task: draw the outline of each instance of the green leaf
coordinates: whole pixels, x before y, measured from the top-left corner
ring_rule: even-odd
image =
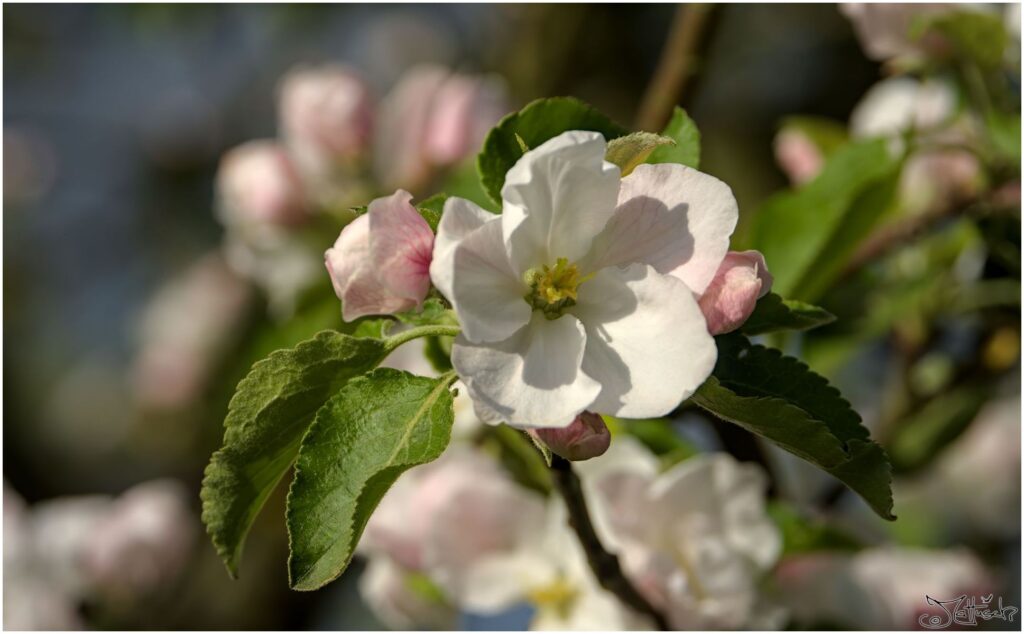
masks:
[[[223,447],[214,454],[206,470],[201,493],[203,504],[202,517],[215,547],[232,576],[236,576],[245,538],[254,519],[270,494],[295,459],[301,439],[312,421],[317,410],[350,378],[370,370],[383,360],[389,350],[385,340],[357,338],[326,330],[290,349],[280,350],[254,365],[250,372],[240,383],[229,405]]]
[[[999,14],[973,10],[955,10],[924,16],[912,26],[912,34],[920,38],[930,32],[937,32],[946,38],[952,45],[956,56],[970,59],[985,67],[996,67],[1001,64],[1008,41],[1008,36],[1002,20]]]
[[[1021,113],[1005,113],[997,111],[990,111],[986,116],[985,121],[989,138],[998,156],[1019,169],[1021,162]]]
[[[891,156],[885,140],[875,139],[847,144],[835,152],[815,179],[797,190],[783,192],[772,197],[756,212],[753,227],[754,248],[763,253],[775,279],[774,290],[783,296],[809,300],[809,298],[795,293],[807,271],[823,258],[837,266],[843,263],[837,258],[828,259],[826,248],[841,228],[855,201],[870,186],[891,177],[899,162]]]
[[[438,224],[442,215],[445,202],[448,198],[448,194],[439,193],[424,200],[416,204],[416,208],[422,217],[426,220],[432,231],[436,233]]]
[[[675,107],[671,120],[661,134],[673,140],[675,144],[671,146],[664,146],[656,148],[647,159],[646,163],[676,163],[691,167],[695,169],[699,168],[701,151],[700,146],[700,133],[696,125],[683,108]]]
[[[405,323],[415,325],[421,325],[444,324],[453,325],[458,323],[453,311],[447,308],[443,301],[437,297],[430,297],[424,301],[423,305],[418,310],[410,311],[396,315],[399,320]]]
[[[631,173],[637,165],[644,163],[653,151],[660,146],[676,144],[671,138],[647,132],[637,132],[611,140],[608,144],[605,159],[619,167],[623,177]]]
[[[900,472],[911,471],[922,468],[935,458],[969,426],[991,395],[991,386],[983,383],[965,385],[941,394],[927,402],[910,416],[902,421],[887,444],[895,469]]]
[[[515,164],[524,153],[523,146],[534,149],[551,138],[569,130],[586,130],[599,132],[609,140],[628,134],[627,130],[592,107],[577,99],[569,97],[555,97],[533,101],[518,112],[507,115],[487,135],[483,148],[477,159],[477,167],[484,190],[497,205],[501,205],[501,191],[507,171]]]
[[[871,184],[857,195],[829,240],[801,278],[793,294],[811,302],[826,292],[840,275],[849,258],[857,247],[884,218],[891,214],[898,204],[898,188],[900,180],[900,170],[894,168],[887,175]]]
[[[409,468],[435,460],[448,445],[454,417],[451,385],[457,377],[453,372],[438,379],[415,376],[399,370],[381,368],[352,380],[323,406],[302,442],[293,483],[288,495],[287,522],[290,541],[289,575],[291,587],[298,590],[315,590],[336,578],[347,568],[368,519],[390,486]]]
[[[753,433],[761,436],[799,457],[827,469],[842,463],[848,457],[841,442],[834,436],[822,422],[815,419],[806,412],[780,398],[743,396],[723,386],[715,376],[711,376],[692,397],[697,405],[722,419],[736,424]]]
[[[739,330],[743,333],[749,335],[756,335],[786,330],[808,330],[831,323],[835,320],[835,316],[822,308],[809,304],[793,300],[787,300],[774,293],[770,293],[758,301],[752,314]]]
[[[768,513],[779,528],[783,539],[783,557],[798,554],[826,551],[844,551],[851,552],[860,550],[864,544],[845,531],[820,519],[806,517],[788,505],[773,501],[768,507]]]
[[[719,354],[713,375],[695,394],[694,401],[697,405],[724,419],[735,423],[774,442],[784,449],[818,466],[839,479],[856,492],[883,518],[892,519],[891,468],[882,448],[872,441],[859,416],[834,387],[799,361],[776,350],[751,344],[744,336],[733,334],[716,338]]]

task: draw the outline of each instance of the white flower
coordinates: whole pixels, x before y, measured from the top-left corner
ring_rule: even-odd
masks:
[[[883,137],[895,137],[912,130],[918,132],[931,130],[950,120],[957,108],[957,97],[951,85],[945,82],[936,80],[924,82],[908,77],[895,77],[878,82],[870,89],[853,110],[850,120],[851,135],[858,138]]]
[[[428,578],[419,573],[404,568],[399,564],[386,557],[373,557],[359,580],[360,593],[376,616],[386,625],[395,630],[429,629],[434,630],[453,630],[457,624],[458,611],[435,588]]]
[[[790,557],[781,564],[775,575],[777,584],[796,622],[803,625],[830,623],[845,628],[873,630],[901,630],[918,629],[918,621],[924,613],[945,617],[943,609],[927,604],[926,595],[941,600],[954,599],[962,594],[983,595],[993,591],[993,581],[981,561],[967,549],[931,550],[890,547],[866,549],[854,555],[824,552]]]
[[[503,191],[503,215],[496,217],[463,198],[449,198],[438,230],[430,278],[452,303],[464,330],[454,344],[452,362],[477,404],[518,427],[564,427],[584,410],[635,418],[659,416],[672,410],[703,383],[715,363],[716,349],[694,296],[704,291],[725,255],[738,212],[734,197],[726,184],[698,171],[674,164],[642,165],[620,182],[619,169],[604,159],[606,145],[600,133],[574,131],[561,134],[525,154],[507,174]]]
[[[580,465],[586,490],[602,541],[618,552],[627,574],[653,605],[665,611],[671,625],[678,629],[735,628],[748,627],[773,611],[764,605],[757,589],[758,580],[775,562],[782,546],[779,533],[764,510],[765,477],[755,465],[739,463],[727,454],[708,454],[688,459],[658,477],[655,458],[627,438],[618,438],[606,455]]]
[[[566,509],[558,497],[548,501],[542,524],[535,526],[517,523],[516,537],[503,548],[488,551],[437,577],[441,585],[458,605],[468,612],[483,614],[500,613],[518,604],[527,603],[536,609],[530,630],[605,630],[650,629],[651,624],[622,605],[619,600],[599,586],[591,571],[577,537],[568,529]],[[465,533],[453,533],[449,539],[453,545],[467,537]]]

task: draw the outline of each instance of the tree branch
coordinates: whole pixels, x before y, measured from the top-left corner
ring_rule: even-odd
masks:
[[[641,101],[636,121],[636,127],[641,130],[660,131],[669,120],[674,106],[679,102],[688,81],[693,74],[697,59],[697,53],[700,46],[714,6],[705,4],[686,4],[678,7],[658,64]]]
[[[551,468],[554,476],[555,487],[564,499],[568,510],[570,525],[575,532],[586,554],[589,565],[602,587],[616,596],[625,604],[634,610],[651,618],[660,630],[670,629],[664,616],[641,595],[624,575],[617,557],[605,550],[598,537],[591,521],[579,478],[573,470],[570,462],[554,454],[552,458]]]

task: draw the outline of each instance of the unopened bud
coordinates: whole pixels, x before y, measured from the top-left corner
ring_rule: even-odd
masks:
[[[755,250],[742,252],[728,252],[709,286],[699,300],[699,305],[706,319],[709,332],[713,335],[728,333],[740,327],[751,315],[759,298],[764,296],[770,291],[773,280],[767,269],[763,255]]]
[[[571,424],[564,428],[543,428],[531,430],[535,437],[544,442],[552,452],[569,460],[576,461],[582,461],[602,455],[609,449],[611,437],[609,430],[600,415],[586,411],[576,417]]]

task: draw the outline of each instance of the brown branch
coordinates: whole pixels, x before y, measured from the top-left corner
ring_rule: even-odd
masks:
[[[941,224],[947,220],[972,211],[981,202],[977,197],[957,203],[944,206],[910,217],[903,221],[882,227],[864,240],[852,255],[840,274],[840,279],[844,279],[852,275],[868,264],[878,260],[900,246],[913,241]]]
[[[569,524],[575,532],[586,554],[589,566],[602,587],[616,596],[625,604],[634,610],[651,618],[660,630],[670,630],[667,620],[647,599],[642,596],[624,575],[617,557],[605,549],[599,539],[591,521],[579,478],[573,470],[570,462],[553,454],[551,467],[556,488],[565,501],[569,516]]]
[[[707,4],[687,4],[677,8],[670,31],[657,66],[640,104],[635,126],[640,130],[660,131],[670,118],[674,107],[680,100],[697,63],[697,54],[714,7]]]

